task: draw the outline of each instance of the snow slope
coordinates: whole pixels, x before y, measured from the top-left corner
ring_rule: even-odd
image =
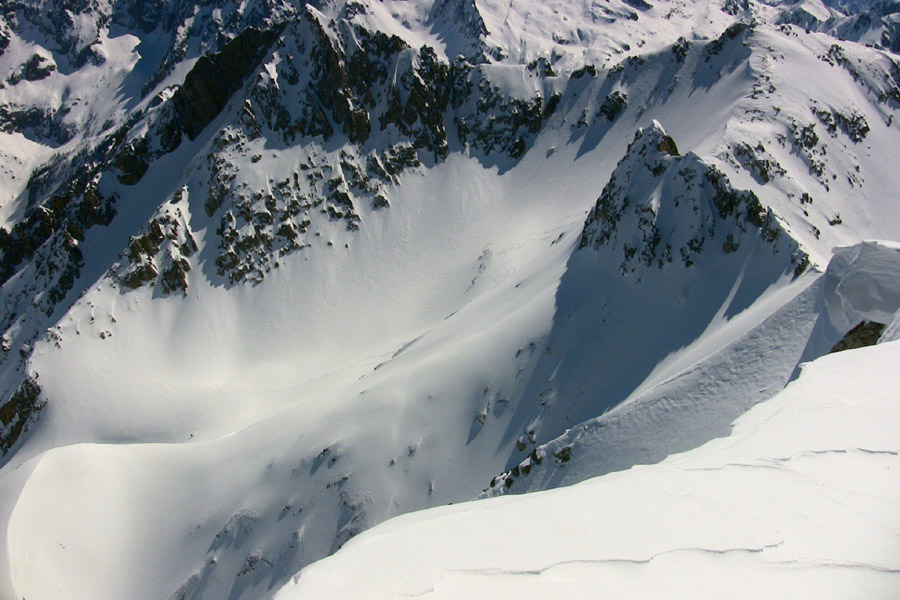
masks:
[[[359,532],[400,514],[475,497],[540,452],[560,453],[581,424],[598,424],[561,469],[550,459],[508,490],[539,490],[662,459],[728,433],[733,419],[785,386],[801,361],[819,357],[866,312],[853,307],[839,321],[821,296],[831,277],[820,274],[835,247],[899,232],[900,66],[892,53],[776,22],[784,7],[752,3],[634,2],[322,2],[310,7],[279,2],[191,3],[95,2],[54,12],[55,3],[25,0],[0,22],[11,42],[0,55],[2,124],[0,158],[0,306],[0,597],[42,599],[267,598],[302,567],[338,551]],[[28,126],[33,114],[52,115],[53,129]],[[894,247],[884,242],[859,251],[880,256]],[[52,57],[56,70],[30,62],[33,54]]]
[[[575,597],[762,598],[788,595],[793,598],[890,598],[900,586],[900,460],[900,419],[896,406],[900,385],[895,366],[900,358],[900,341],[828,356],[805,365],[799,378],[773,398],[758,405],[736,420],[731,434],[653,465],[636,467],[560,489],[431,509],[387,521],[351,541],[338,554],[304,569],[278,595],[277,600],[312,598],[571,598]]]
[[[869,242],[837,249],[825,273],[792,297],[773,296],[737,317],[716,323],[688,349],[674,353],[659,363],[641,387],[606,413],[574,425],[560,437],[533,450],[529,457],[491,482],[487,495],[535,491],[566,485],[631,466],[657,462],[674,452],[687,450],[731,431],[731,422],[751,406],[772,396],[795,376],[798,363],[826,354],[851,328],[862,322],[890,323],[900,305],[900,245],[894,242]],[[765,313],[766,304],[778,306],[773,312]]]

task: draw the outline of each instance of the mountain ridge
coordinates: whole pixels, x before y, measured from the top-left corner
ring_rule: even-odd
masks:
[[[836,39],[827,29],[777,22],[792,7],[757,3],[520,3],[429,1],[202,4],[15,2],[0,25],[9,41],[0,55],[0,136],[16,153],[0,149],[0,299],[4,307],[0,361],[0,507],[8,548],[0,551],[0,594],[52,598],[36,574],[52,563],[53,581],[80,597],[264,598],[303,567],[334,552],[361,531],[401,513],[477,497],[494,477],[494,493],[555,487],[588,462],[598,473],[661,459],[727,433],[734,418],[782,389],[801,363],[826,353],[855,323],[825,327],[818,301],[832,247],[892,236],[900,222],[893,159],[899,160],[900,63],[892,51]],[[88,498],[137,526],[133,532],[101,527],[89,502],[74,502],[63,512],[86,529],[72,531],[63,517],[31,542],[19,536],[52,473],[63,472],[56,495]],[[595,419],[611,458],[569,451],[573,427]],[[528,459],[544,454],[543,475],[508,477]],[[83,575],[66,568],[55,542],[77,550]],[[859,17],[867,9],[827,7],[825,19]],[[51,129],[29,125],[32,113]]]

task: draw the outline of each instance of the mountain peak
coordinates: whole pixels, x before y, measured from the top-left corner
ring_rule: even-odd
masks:
[[[263,599],[305,565],[335,552],[355,533],[399,514],[474,498],[491,478],[534,454],[513,491],[554,487],[560,479],[656,460],[727,431],[734,418],[783,387],[797,367],[857,320],[856,307],[894,280],[894,267],[860,288],[837,282],[831,301],[805,292],[839,274],[798,276],[811,260],[823,266],[833,247],[900,232],[900,128],[900,65],[886,47],[896,39],[893,17],[816,10],[809,31],[777,16],[804,3],[662,0],[501,2],[486,0],[10,0],[0,16],[0,459],[0,597],[64,600]],[[810,343],[812,325],[831,303],[854,309]],[[607,414],[579,443],[571,432]],[[886,323],[888,310],[878,304],[864,318]]]
[[[654,119],[650,127],[640,129],[635,133],[634,143],[642,143],[647,146],[654,147],[658,151],[671,156],[679,156],[679,152],[676,144],[674,140],[666,131],[658,121]]]
[[[619,268],[622,273],[653,266],[661,267],[677,261],[690,268],[702,253],[732,254],[745,242],[762,242],[776,252],[784,245],[790,246],[788,253],[799,274],[808,263],[796,242],[779,240],[785,234],[771,210],[764,208],[753,191],[735,189],[725,174],[713,164],[691,152],[680,155],[675,141],[655,119],[650,126],[638,130],[587,218],[579,246],[621,257]]]

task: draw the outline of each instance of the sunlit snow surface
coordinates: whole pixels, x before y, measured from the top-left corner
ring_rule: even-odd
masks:
[[[438,510],[433,532],[430,513],[404,518],[340,548],[358,533],[403,513],[472,499],[536,450],[574,449],[565,466],[552,458],[492,494],[545,490],[665,458],[729,434],[733,420],[796,376],[797,363],[821,356],[860,318],[885,319],[896,307],[896,243],[871,244],[840,252],[828,275],[821,276],[834,247],[900,236],[900,109],[885,98],[897,57],[799,27],[773,25],[781,8],[751,3],[759,23],[712,52],[709,47],[737,17],[713,3],[654,0],[646,11],[619,1],[479,2],[488,48],[502,51],[483,67],[485,79],[515,98],[560,93],[560,102],[520,161],[465,146],[451,134],[447,160],[408,169],[385,188],[389,209],[359,206],[359,231],[322,216],[310,225],[310,246],[287,256],[257,285],[228,285],[215,269],[219,220],[204,213],[213,135],[240,120],[244,89],[202,135],[152,163],[140,183],[128,186],[105,173],[102,191],[121,196],[110,227],[95,226],[80,247],[86,262],[74,287],[51,315],[32,305],[33,265],[26,266],[3,286],[3,300],[21,316],[10,329],[16,340],[37,338],[22,368],[38,375],[46,408],[0,469],[0,598],[18,600],[253,600],[269,597],[304,566],[336,552],[335,557],[305,571],[295,595],[323,599],[347,586],[362,597],[384,593],[500,596],[595,595],[637,584],[636,592],[726,596],[763,592],[878,597],[897,587],[897,481],[891,477],[897,442],[890,401],[898,396],[890,365],[895,345],[847,353],[815,363],[787,392],[743,418],[733,436],[653,467],[639,467],[567,489]],[[782,234],[780,254],[755,240],[726,255],[720,238],[691,269],[679,263],[621,275],[621,251],[577,250],[586,218],[637,131],[658,122],[674,138],[686,164],[713,165],[772,210]],[[200,52],[195,45],[148,97],[137,91],[164,42],[115,31],[97,37],[107,62],[78,69],[60,68],[44,80],[0,88],[0,101],[58,110],[78,135],[56,148],[12,132],[0,132],[0,226],[17,221],[28,203],[27,177],[47,161],[89,147],[187,72]],[[182,185],[187,191],[176,204],[197,242],[186,294],[124,289],[110,273],[134,236]],[[288,146],[264,135],[228,157],[238,184],[259,192],[308,161],[339,164],[341,133],[327,144],[313,137]],[[431,2],[369,1],[358,21],[450,60],[471,41],[430,16]],[[861,141],[825,129],[812,108],[861,116],[871,129]],[[667,180],[637,182],[638,201],[668,208],[684,190]],[[766,181],[734,154],[745,143],[785,171]],[[37,42],[14,36],[0,63],[5,74],[37,50]],[[628,105],[613,122],[597,111],[613,91],[628,95]],[[552,53],[560,75],[538,78],[524,64]],[[794,143],[801,126],[816,126],[821,142],[811,154]],[[795,279],[789,249],[795,241],[811,258],[811,268]],[[395,141],[375,126],[367,153]],[[344,2],[321,3],[323,22],[338,18]],[[270,75],[282,57],[266,56],[258,70]],[[597,75],[568,76],[583,64],[597,64]],[[680,60],[671,45],[681,36],[690,44]],[[10,359],[2,376],[13,382],[18,363]],[[900,320],[894,316],[887,333],[898,336]],[[760,417],[784,405],[780,418]]]
[[[651,466],[640,466],[551,491],[437,508],[396,518],[352,540],[337,554],[305,569],[275,597],[279,600],[369,598],[718,598],[892,598],[900,588],[900,414],[897,403],[900,398],[900,340],[824,357],[806,365],[800,377],[775,397],[751,409],[736,421],[731,435]]]

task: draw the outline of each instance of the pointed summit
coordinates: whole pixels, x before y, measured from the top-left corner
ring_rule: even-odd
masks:
[[[653,120],[652,125],[647,132],[639,130],[638,135],[644,133],[646,137],[654,140],[659,139],[659,141],[656,145],[657,150],[673,156],[679,156],[679,152],[674,140],[671,136],[668,135],[662,126],[657,120]]]
[[[663,266],[668,263],[679,262],[689,268],[702,252],[728,253],[736,252],[743,243],[763,242],[776,252],[783,246],[799,274],[806,263],[794,240],[780,240],[783,231],[771,211],[764,208],[753,192],[734,189],[725,174],[693,153],[681,156],[674,140],[656,120],[651,126],[639,129],[587,218],[580,245],[621,255],[620,272],[634,272],[638,267]]]

